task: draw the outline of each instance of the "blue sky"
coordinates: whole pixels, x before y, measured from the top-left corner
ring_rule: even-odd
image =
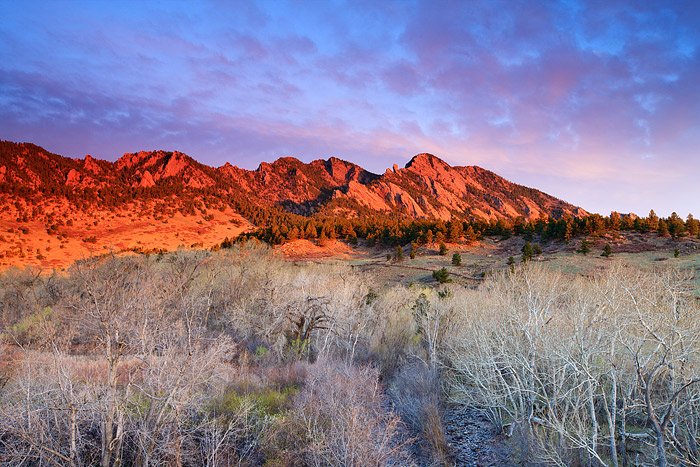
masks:
[[[229,162],[248,169],[286,155],[307,161],[336,155],[380,174],[394,163],[402,165],[418,152],[432,152],[453,165],[480,165],[518,183],[535,187],[594,212],[680,213],[700,215],[700,39],[700,1],[675,2],[393,1],[148,2],[103,1],[22,2],[0,0],[0,139],[35,142],[56,153],[72,157],[93,156],[114,161],[125,152],[155,149],[180,150],[213,167]]]

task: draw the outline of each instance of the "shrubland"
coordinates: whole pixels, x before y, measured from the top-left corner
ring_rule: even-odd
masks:
[[[449,364],[450,396],[457,402],[479,407],[488,413],[494,423],[518,438],[523,461],[559,465],[698,465],[697,449],[700,393],[700,308],[688,276],[672,270],[647,273],[619,266],[591,277],[567,277],[530,265],[485,284],[478,290],[460,290],[460,319],[449,335],[445,357]]]
[[[689,277],[676,271],[641,272],[618,263],[591,276],[565,276],[530,261],[489,277],[475,289],[452,283],[431,287],[376,284],[371,276],[344,264],[302,264],[287,262],[266,248],[252,243],[217,252],[183,250],[164,255],[107,257],[78,262],[64,273],[48,275],[27,269],[7,270],[0,278],[0,324],[4,330],[0,371],[0,463],[7,465],[448,465],[452,462],[441,415],[447,403],[481,410],[511,440],[513,460],[528,465],[697,465],[700,416],[700,310]]]

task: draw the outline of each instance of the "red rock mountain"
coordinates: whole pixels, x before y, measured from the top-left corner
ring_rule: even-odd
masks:
[[[304,163],[292,157],[281,158],[272,163],[263,163],[253,172],[228,164],[218,168],[209,167],[180,152],[152,151],[128,153],[113,163],[86,156],[82,159],[72,159],[53,154],[36,145],[0,141],[0,192],[19,196],[34,193],[56,196],[80,197],[100,190],[125,193],[135,190],[150,190],[155,198],[189,191],[240,198],[255,205],[281,208],[302,215],[320,214],[354,216],[377,212],[417,218],[434,218],[447,220],[453,217],[476,219],[536,218],[541,214],[559,217],[565,215],[582,216],[587,214],[584,210],[534,189],[514,184],[491,172],[476,166],[452,167],[437,157],[429,154],[417,154],[402,169],[395,166],[381,175],[371,173],[352,163],[335,158]]]

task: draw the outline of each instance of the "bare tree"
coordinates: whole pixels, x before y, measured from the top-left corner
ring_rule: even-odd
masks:
[[[144,305],[144,298],[149,295],[147,288],[149,270],[146,264],[126,258],[110,258],[103,260],[76,264],[73,273],[78,286],[73,306],[90,319],[90,324],[96,327],[99,333],[99,340],[107,365],[107,373],[105,393],[100,399],[101,411],[101,467],[108,467],[121,456],[124,439],[124,412],[131,388],[131,379],[124,387],[120,387],[118,380],[119,365],[128,342],[129,332]]]

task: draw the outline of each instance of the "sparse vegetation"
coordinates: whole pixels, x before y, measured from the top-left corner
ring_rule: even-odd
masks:
[[[189,251],[79,261],[64,274],[43,275],[34,270],[9,270],[0,277],[0,316],[7,364],[0,365],[0,428],[6,449],[0,450],[1,463],[112,465],[119,459],[124,465],[167,464],[175,456],[187,463],[290,465],[345,464],[349,455],[360,465],[408,465],[414,448],[436,464],[449,462],[450,453],[441,416],[446,401],[481,410],[507,435],[521,463],[588,464],[622,465],[624,461],[651,464],[664,457],[670,465],[697,458],[690,441],[699,437],[697,401],[700,396],[700,314],[691,277],[672,271],[642,272],[611,261],[608,269],[584,277],[556,272],[530,262],[487,274],[477,288],[453,283],[446,267],[431,274],[440,285],[382,286],[370,288],[372,276],[343,265],[297,265],[282,260],[267,248],[250,242],[217,252]]]

